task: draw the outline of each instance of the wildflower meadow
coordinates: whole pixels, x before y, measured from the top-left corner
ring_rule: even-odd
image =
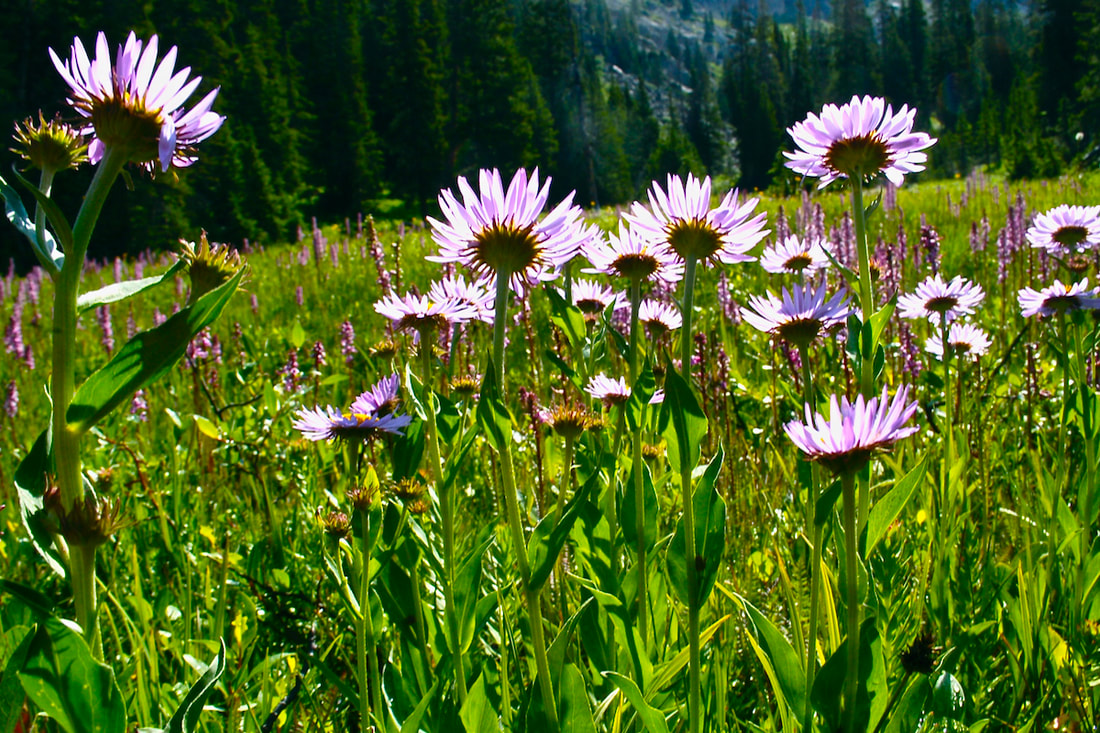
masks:
[[[219,243],[213,231],[173,252],[105,261],[89,246],[104,203],[121,185],[152,186],[182,167],[202,176],[203,142],[223,128],[216,89],[193,102],[200,78],[156,37],[108,38],[48,53],[68,92],[56,118],[41,113],[17,124],[12,144],[23,163],[0,180],[7,215],[39,262],[29,273],[0,278],[5,351],[0,367],[0,733],[164,731],[592,732],[1097,730],[1100,722],[1100,545],[1096,541],[1100,207],[1095,173],[1015,185],[983,172],[944,182],[915,179],[936,152],[936,138],[914,127],[915,109],[866,95],[811,111],[788,131],[786,166],[801,184],[789,199],[721,188],[711,177],[669,173],[630,206],[585,210],[536,169],[470,171],[439,192],[434,215],[400,223],[355,213],[280,244]],[[96,171],[75,212],[50,198],[55,179],[84,165]]]

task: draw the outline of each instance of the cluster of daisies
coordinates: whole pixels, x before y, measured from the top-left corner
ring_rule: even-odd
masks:
[[[1061,263],[1071,272],[1079,272],[1085,256],[1100,249],[1100,206],[1078,206],[1062,205],[1037,216],[1026,235],[1031,246],[1042,250]],[[1018,291],[1018,301],[1024,317],[1056,315],[1074,310],[1100,308],[1100,290],[1089,287],[1088,277],[1068,285],[1056,279],[1052,285],[1039,289],[1025,288]]]

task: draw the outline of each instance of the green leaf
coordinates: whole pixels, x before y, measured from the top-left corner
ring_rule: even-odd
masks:
[[[245,271],[243,267],[234,277],[175,314],[159,326],[138,334],[123,346],[108,363],[95,372],[77,389],[66,416],[69,427],[84,433],[115,408],[126,401],[138,390],[167,372],[183,355],[192,338],[217,318],[239,285]]]
[[[738,595],[739,601],[748,614],[753,628],[753,635],[761,649],[766,655],[773,669],[780,687],[779,691],[789,708],[799,716],[805,708],[805,686],[806,678],[801,656],[777,627],[765,616],[744,598]]]
[[[842,494],[842,485],[839,480],[835,480],[823,491],[816,502],[814,519],[815,525],[820,526],[824,525],[828,520],[834,506]]]
[[[217,425],[207,418],[195,413],[192,417],[198,430],[203,434],[210,438],[217,440],[222,436]]]
[[[30,610],[40,619],[48,618],[54,615],[53,603],[45,596],[34,589],[9,580],[0,579],[0,590],[12,595],[15,599]]]
[[[680,472],[685,465],[693,469],[698,462],[701,444],[707,433],[707,419],[699,403],[689,385],[666,358],[665,398],[661,408],[659,421],[660,431],[667,441],[669,461],[675,471]]]
[[[658,500],[649,468],[644,462],[642,466],[643,486],[644,518],[644,535],[647,548],[650,549],[655,545],[658,538]],[[622,504],[621,515],[621,529],[625,541],[633,546],[637,543],[635,481],[633,469],[631,469]]]
[[[0,733],[13,733],[22,715],[23,704],[26,696],[18,676],[19,670],[23,667],[28,651],[33,640],[33,634],[30,629],[24,626],[14,626],[6,630],[0,643],[0,658],[7,660],[0,675]]]
[[[961,721],[965,710],[966,696],[961,683],[949,673],[944,672],[937,679],[933,688],[933,710],[935,714],[956,721]]]
[[[460,633],[460,643],[463,651],[468,650],[474,639],[477,619],[477,604],[481,597],[480,584],[483,575],[482,568],[483,556],[495,539],[491,527],[486,527],[479,542],[462,560],[455,575],[454,590],[454,599],[458,614]],[[446,632],[448,624],[443,624]]]
[[[565,668],[559,684],[559,730],[563,733],[595,733],[595,726],[589,701],[587,688],[580,672],[574,664],[569,664]]]
[[[46,474],[52,471],[52,456],[50,455],[49,432],[44,430],[36,440],[31,450],[22,460],[16,470],[14,480],[20,505],[20,512],[23,523],[36,550],[54,572],[63,577],[67,574],[66,568],[54,545],[50,529],[52,519],[44,504],[44,495],[46,484]]]
[[[423,421],[417,420],[409,424],[402,435],[393,438],[392,480],[396,482],[414,477],[417,473],[421,464],[426,445],[425,426]]]
[[[869,617],[861,624],[860,645],[859,680],[857,689],[856,730],[873,730],[885,711],[889,696],[881,641],[874,623],[874,617]],[[841,721],[840,703],[847,673],[847,639],[832,654],[817,674],[811,696],[812,705],[826,720],[832,729],[837,729]]]
[[[477,419],[493,448],[499,453],[505,449],[512,437],[512,418],[500,397],[499,388],[496,383],[494,366],[490,358],[480,392],[480,397],[477,409]]]
[[[18,677],[30,700],[68,733],[124,733],[126,707],[109,667],[95,661],[81,634],[59,619],[51,616],[38,623]]]
[[[910,683],[896,706],[892,711],[890,717],[885,726],[884,733],[911,733],[917,730],[924,713],[925,706],[932,692],[928,679],[925,675],[918,675]]]
[[[626,419],[631,432],[635,433],[643,428],[645,413],[656,388],[654,375],[648,362],[641,371],[633,386],[630,397],[626,405]]]
[[[646,729],[650,733],[668,733],[668,728],[664,717],[659,711],[648,704],[634,680],[615,671],[606,671],[602,674],[613,683],[624,695],[633,706]]]
[[[0,194],[4,199],[6,205],[7,217],[21,234],[29,241],[41,265],[49,272],[58,272],[64,264],[64,254],[57,246],[50,232],[44,231],[44,242],[40,245],[37,238],[35,223],[28,215],[23,205],[22,200],[17,191],[8,184],[0,176]]]
[[[435,693],[439,685],[439,679],[437,679],[414,709],[401,725],[400,733],[417,733],[420,729],[420,724],[429,706],[435,701]]]
[[[566,302],[563,296],[553,286],[545,285],[544,290],[550,302],[551,308],[551,318],[553,322],[566,336],[572,348],[579,348],[584,342],[587,330],[582,312],[577,307]]]
[[[153,288],[169,280],[174,278],[175,274],[184,268],[186,263],[180,258],[162,275],[135,280],[113,283],[99,289],[82,294],[78,297],[77,304],[78,312],[83,313],[98,306],[124,300]]]
[[[574,631],[588,609],[594,602],[594,598],[589,596],[572,616],[563,624],[547,652],[548,663],[551,679],[558,679],[562,676],[569,645]]]
[[[695,599],[689,599],[688,594],[685,521],[681,515],[666,555],[666,561],[670,584],[680,601],[686,605],[694,603],[697,608],[703,605],[712,591],[725,547],[725,503],[715,488],[715,483],[725,456],[720,446],[718,452],[709,464],[694,493],[693,506],[695,541],[695,556],[693,561],[697,570],[697,593]]]
[[[481,674],[469,690],[466,700],[461,709],[459,715],[465,729],[466,733],[497,733],[501,730],[499,722],[499,717],[487,696],[484,674]]]
[[[873,505],[869,514],[867,528],[865,557],[868,557],[889,528],[901,513],[923,481],[927,465],[927,457],[925,457],[883,497]]]
[[[216,683],[225,671],[226,663],[226,653],[224,641],[219,640],[219,650],[217,654],[201,677],[189,691],[167,724],[166,733],[193,733],[197,728],[198,720],[202,712],[205,701],[213,690]]]
[[[291,329],[291,332],[289,340],[291,344],[296,350],[301,348],[306,339],[306,334],[299,320],[295,320],[295,322]]]
[[[545,584],[557,562],[561,549],[579,515],[581,507],[599,480],[599,474],[593,473],[567,505],[560,519],[553,512],[540,521],[532,533],[528,546],[528,560],[531,571],[529,587],[536,592]]]

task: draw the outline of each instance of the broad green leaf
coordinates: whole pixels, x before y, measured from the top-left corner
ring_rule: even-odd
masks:
[[[9,185],[0,176],[0,194],[4,199],[6,206],[7,218],[30,243],[40,263],[47,271],[52,273],[60,270],[64,263],[64,254],[57,246],[50,232],[44,231],[44,242],[40,244],[37,238],[35,223],[28,215],[25,209],[21,198],[16,190]]]
[[[0,590],[13,596],[15,600],[30,610],[40,619],[48,618],[54,615],[53,603],[45,596],[33,588],[8,580],[0,579]]]
[[[455,574],[454,590],[455,602],[459,616],[460,638],[459,642],[463,651],[468,650],[474,639],[477,620],[477,604],[481,597],[480,584],[483,575],[482,568],[483,556],[495,539],[491,527],[486,527],[479,538],[480,542],[463,558]]]
[[[885,725],[884,733],[912,733],[917,730],[925,711],[925,707],[932,690],[926,675],[918,675],[913,678],[895,707]]]
[[[835,480],[824,490],[818,498],[815,507],[814,523],[819,526],[826,524],[834,506],[842,494],[842,485],[839,480]]]
[[[693,469],[698,462],[702,443],[707,433],[707,419],[699,403],[689,385],[668,360],[666,365],[665,396],[660,413],[660,431],[666,439],[669,461],[675,471],[680,472],[685,465]]]
[[[641,691],[633,680],[617,672],[611,671],[606,671],[602,674],[613,683],[624,695],[633,706],[646,729],[650,733],[668,733],[667,723],[663,715],[656,709],[650,706],[645,700]]]
[[[425,426],[424,421],[416,420],[409,424],[402,435],[393,438],[393,457],[392,461],[393,469],[392,479],[396,482],[414,477],[420,469],[426,445]]]
[[[52,471],[52,459],[50,455],[49,432],[44,430],[36,440],[31,450],[22,460],[16,470],[14,480],[20,505],[20,513],[24,525],[36,550],[54,572],[61,576],[66,576],[67,572],[61,557],[55,548],[49,528],[50,516],[44,505],[44,494],[46,486],[46,474]]]
[[[44,212],[64,252],[72,252],[74,242],[71,226],[59,207],[51,198],[47,196],[35,185],[22,176],[13,165],[12,170],[13,177],[30,192]]]
[[[562,626],[547,652],[548,662],[551,678],[555,680],[561,678],[569,645],[573,634],[580,620],[595,600],[590,595],[581,605],[578,609]]]
[[[725,503],[715,488],[715,482],[723,464],[724,454],[720,446],[718,452],[709,464],[694,493],[693,508],[695,543],[695,556],[693,560],[686,557],[686,526],[682,515],[667,551],[666,560],[670,583],[679,600],[686,605],[694,603],[696,607],[701,607],[712,591],[725,547]],[[686,563],[694,562],[696,568],[697,590],[695,599],[689,599]]]
[[[459,715],[465,729],[466,733],[497,733],[501,730],[498,716],[487,696],[484,674],[481,674],[469,690],[466,700],[461,709]]]
[[[32,630],[24,626],[15,626],[6,630],[0,643],[0,659],[5,659],[6,663],[0,673],[0,733],[12,733],[21,717],[24,700],[26,696],[17,673],[22,668],[33,639]]]
[[[768,658],[780,687],[779,691],[792,711],[799,717],[805,708],[805,671],[801,656],[777,627],[765,616],[744,598],[738,595],[738,599],[748,614],[753,628],[754,638]]]
[[[961,721],[965,710],[966,696],[961,683],[951,674],[943,672],[937,679],[933,687],[933,710],[935,714],[956,721]]]
[[[167,724],[166,733],[194,733],[197,728],[198,720],[202,712],[205,701],[224,672],[226,665],[226,654],[224,641],[219,640],[219,650],[217,654],[201,677],[189,691]]]
[[[83,313],[101,305],[121,301],[146,291],[174,278],[175,274],[186,266],[184,259],[179,259],[162,275],[135,280],[113,283],[99,289],[82,294],[78,297],[77,304],[78,312]]]
[[[506,441],[511,441],[512,419],[500,396],[499,387],[496,383],[495,371],[491,357],[482,385],[477,410],[477,416],[478,422],[492,446],[498,453],[504,450],[507,445]]]
[[[869,514],[867,528],[865,557],[868,557],[889,528],[901,513],[923,481],[927,465],[926,456],[884,496],[873,505]]]
[[[291,329],[290,340],[291,345],[296,349],[300,349],[305,342],[306,338],[306,334],[301,324],[300,320],[295,320],[294,324]]]
[[[872,343],[877,345],[881,338],[883,332],[895,310],[897,299],[896,295],[885,303],[881,309],[870,316],[871,334]]]
[[[582,312],[577,307],[566,302],[563,296],[553,286],[545,285],[544,290],[550,302],[551,308],[551,318],[554,324],[559,327],[566,336],[572,348],[578,348],[583,345],[587,330]]]
[[[109,667],[95,661],[82,635],[56,617],[49,617],[38,623],[18,677],[30,700],[68,733],[124,733],[126,728],[126,707]]]
[[[885,712],[890,693],[887,683],[881,642],[873,617],[865,619],[861,626],[860,643],[859,680],[857,689],[856,730],[873,730]],[[839,727],[841,720],[841,710],[840,703],[847,673],[847,639],[833,653],[818,672],[811,695],[812,704],[834,730]]]
[[[435,693],[441,680],[437,679],[412,712],[401,725],[400,733],[417,733],[420,729],[420,723],[429,707],[435,700]]]
[[[245,272],[243,267],[233,278],[201,297],[193,304],[184,308],[159,326],[138,334],[124,345],[108,363],[95,372],[77,389],[66,416],[69,426],[84,433],[115,408],[126,401],[138,390],[167,372],[183,355],[189,342],[200,331],[216,319],[240,284]]]
[[[557,562],[562,547],[579,515],[581,507],[586,501],[599,479],[599,474],[593,474],[569,502],[560,518],[555,513],[551,513],[540,521],[531,535],[528,546],[528,560],[531,571],[529,586],[532,590],[538,590],[545,584]]]
[[[658,499],[648,465],[642,463],[644,515],[644,535],[647,549],[651,549],[655,544],[658,538]],[[636,516],[635,477],[632,469],[625,490],[621,513],[621,529],[625,541],[632,546],[636,546],[637,540]]]
[[[191,415],[197,428],[200,432],[208,437],[216,440],[220,438],[221,434],[217,425],[207,418],[197,414]]]
[[[628,426],[633,434],[642,429],[645,412],[654,393],[656,388],[653,372],[650,366],[647,362],[633,385],[630,397],[626,405],[626,417]]]
[[[595,733],[595,726],[589,701],[588,691],[581,673],[574,664],[570,664],[565,667],[563,675],[559,679],[558,693],[559,701],[559,730],[563,733]]]

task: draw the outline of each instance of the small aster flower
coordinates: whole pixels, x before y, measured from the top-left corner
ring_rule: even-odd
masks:
[[[592,417],[583,406],[565,405],[558,405],[551,409],[539,408],[538,417],[540,422],[549,426],[556,433],[563,438],[572,439],[578,438],[590,424]]]
[[[958,275],[948,282],[944,281],[940,275],[936,274],[926,279],[918,285],[914,293],[899,296],[897,304],[899,314],[904,318],[915,319],[926,318],[937,323],[943,315],[950,322],[961,316],[973,313],[975,309],[985,298],[984,290],[979,286]]]
[[[474,307],[453,299],[447,299],[440,301],[433,301],[430,296],[407,293],[403,299],[391,293],[373,304],[375,311],[391,320],[398,330],[415,330],[419,332],[432,329],[440,331],[453,324],[462,323],[475,318],[478,313]]]
[[[626,402],[630,397],[631,391],[624,378],[613,379],[602,374],[590,378],[589,384],[585,387],[585,391],[593,397],[602,401],[605,406],[619,405]]]
[[[458,262],[469,268],[476,276],[493,279],[502,274],[509,278],[513,291],[522,292],[525,287],[557,278],[559,268],[575,256],[585,242],[594,235],[594,230],[582,225],[583,211],[572,203],[572,193],[543,218],[538,219],[546,205],[551,181],[547,177],[540,188],[537,168],[529,177],[526,170],[518,169],[505,192],[499,171],[482,169],[479,176],[480,195],[463,176],[457,180],[462,202],[448,189],[441,192],[438,200],[446,222],[429,217],[433,238],[440,247],[439,254],[424,259],[441,263]]]
[[[982,329],[972,324],[956,322],[951,324],[948,336],[948,343],[952,354],[961,356],[968,354],[976,356],[980,356],[986,353],[991,344],[989,337]],[[938,336],[932,336],[926,341],[925,350],[937,357],[942,359],[943,351],[942,337]]]
[[[382,379],[366,391],[359,395],[351,405],[350,410],[353,414],[362,414],[377,416],[393,413],[399,402],[400,377],[395,373]]]
[[[896,115],[883,98],[853,96],[850,102],[840,107],[830,103],[824,106],[820,117],[810,113],[804,121],[797,123],[787,130],[798,148],[797,152],[783,152],[788,159],[787,167],[804,176],[820,178],[819,189],[839,178],[850,178],[855,175],[870,179],[881,172],[895,187],[903,184],[905,174],[923,170],[928,156],[923,151],[937,141],[925,133],[912,133],[916,110],[903,105]]]
[[[468,283],[462,275],[444,277],[441,281],[432,282],[427,296],[434,301],[451,300],[472,307],[476,314],[468,320],[475,320],[490,324],[494,323],[494,294],[489,283],[484,280],[474,280]]]
[[[1071,255],[1081,251],[1095,249],[1100,243],[1100,206],[1077,206],[1061,205],[1041,214],[1037,215],[1032,225],[1026,232],[1026,237],[1031,246],[1045,250],[1052,255],[1059,256]]]
[[[737,190],[730,190],[716,207],[711,208],[711,180],[709,176],[701,180],[689,174],[686,183],[678,176],[669,174],[667,181],[667,192],[655,181],[648,192],[650,207],[636,202],[624,217],[641,236],[663,243],[683,262],[692,257],[701,264],[716,260],[728,264],[753,260],[746,253],[768,233],[765,229],[766,213],[752,214],[759,200],[754,197],[740,204]]]
[[[789,291],[784,287],[780,298],[768,293],[766,297],[752,296],[741,312],[742,318],[758,330],[774,334],[801,347],[808,345],[822,330],[843,323],[849,314],[846,291],[842,290],[826,301],[827,288],[824,284],[816,288],[807,284]]]
[[[829,266],[829,260],[820,240],[807,238],[802,240],[796,235],[792,235],[775,245],[765,248],[760,257],[760,265],[770,273],[808,274]]]
[[[177,49],[173,46],[158,64],[158,38],[154,34],[145,45],[131,32],[124,45],[120,46],[113,67],[106,37],[101,31],[97,37],[94,59],[90,59],[81,41],[75,37],[67,60],[62,61],[51,47],[49,53],[56,68],[70,89],[69,105],[89,121],[83,132],[96,134],[87,151],[90,161],[97,164],[109,147],[126,151],[130,161],[142,164],[152,172],[157,162],[165,173],[171,166],[186,167],[195,162],[194,147],[218,130],[226,118],[210,110],[219,90],[214,89],[189,111],[182,110],[182,105],[198,87],[202,77],[189,80],[190,66],[175,72]]]
[[[797,447],[812,460],[819,462],[835,474],[853,473],[865,466],[874,453],[889,448],[896,442],[918,431],[918,427],[905,425],[914,415],[918,407],[917,401],[908,401],[908,387],[902,385],[891,401],[884,386],[881,396],[865,401],[861,394],[853,404],[844,396],[832,395],[828,420],[817,412],[811,413],[811,407],[806,404],[805,421],[795,419],[785,425],[784,430]]]
[[[10,380],[7,385],[5,391],[4,410],[6,415],[10,418],[14,419],[18,415],[19,403],[20,401],[18,387],[14,380]]]
[[[677,307],[666,303],[650,300],[645,300],[640,304],[638,317],[640,323],[644,325],[649,331],[651,338],[657,338],[667,332],[681,328],[682,324],[682,317]]]
[[[596,321],[610,305],[616,310],[629,305],[621,293],[617,293],[609,286],[588,279],[579,279],[573,282],[572,294],[575,306],[581,311],[587,321]]]
[[[605,274],[640,281],[652,280],[672,285],[683,278],[683,266],[669,250],[659,242],[644,237],[633,229],[626,227],[620,222],[618,234],[610,233],[606,237],[593,238],[585,246],[582,252],[593,266],[583,272],[595,274]]]
[[[1018,301],[1024,317],[1029,317],[1037,315],[1048,316],[1080,309],[1100,309],[1100,290],[1089,287],[1087,278],[1075,284],[1067,286],[1056,279],[1052,285],[1040,290],[1025,288],[1018,291]]]
[[[392,414],[376,416],[351,412],[343,413],[330,406],[309,409],[305,407],[298,411],[293,427],[302,433],[306,439],[314,441],[328,440],[363,441],[385,434],[400,435],[413,419],[409,416],[400,416]]]

